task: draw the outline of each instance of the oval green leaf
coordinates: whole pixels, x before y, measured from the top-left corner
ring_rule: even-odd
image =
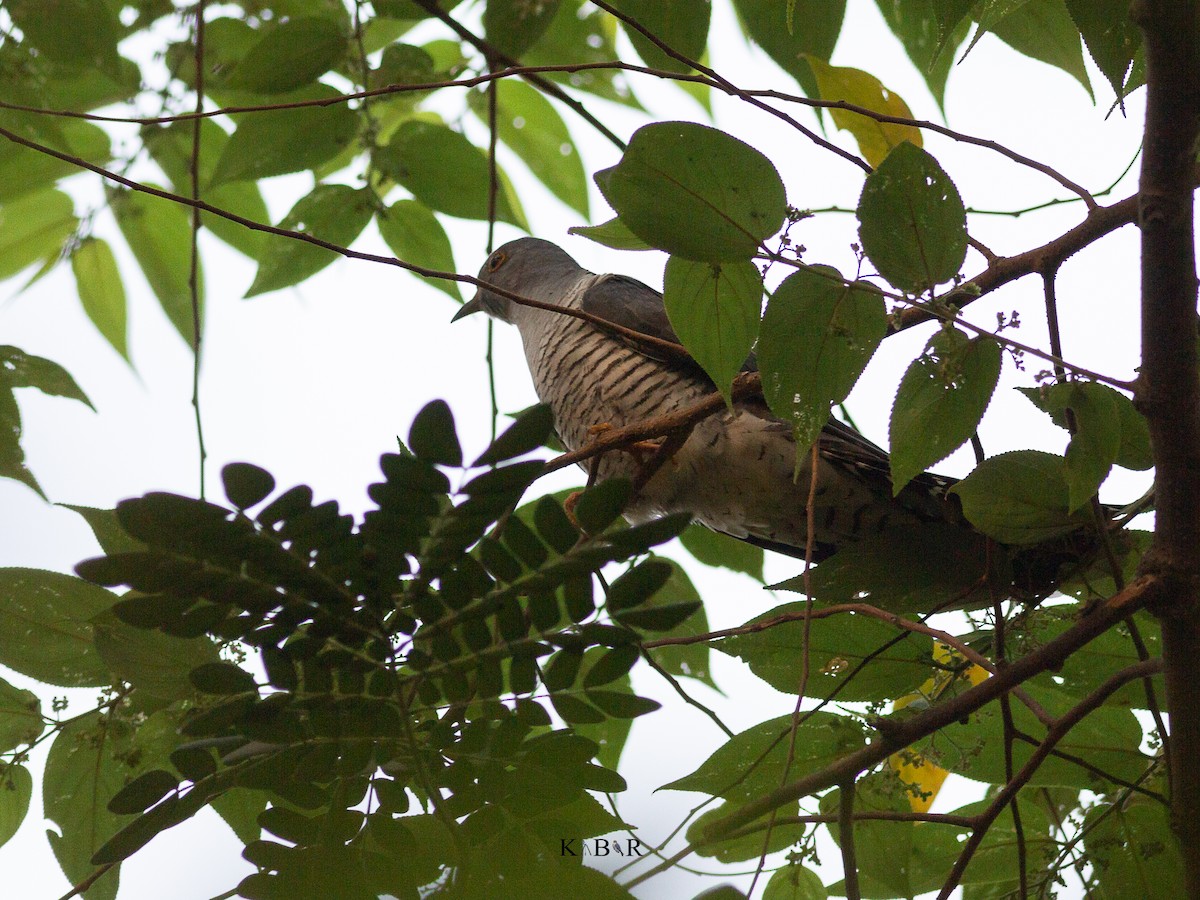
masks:
[[[401,125],[387,146],[374,153],[373,163],[430,208],[463,218],[487,220],[489,211],[490,176],[486,153],[471,143],[466,136],[443,125],[421,120],[410,120]],[[496,218],[529,230],[515,193],[503,173],[498,173],[499,179],[495,208]]]
[[[270,29],[241,59],[230,73],[226,82],[226,87],[267,94],[281,93],[299,88],[312,82],[333,67],[346,55],[347,42],[336,22],[328,17],[311,16],[291,19]]]
[[[913,144],[905,142],[896,147],[867,179],[858,204],[859,232],[863,250],[882,276],[901,291],[916,294],[952,279],[959,271],[965,258],[967,243],[965,208],[955,185],[933,157]]]
[[[1063,457],[1040,451],[1025,450],[1006,453],[985,460],[950,490],[961,498],[964,516],[979,531],[1003,543],[1018,545],[1036,544],[1071,532],[1088,524],[1091,516],[1069,510],[1070,491]]]
[[[191,227],[189,214],[182,206],[167,200],[139,192],[123,191],[114,196],[110,204],[120,229],[164,312],[190,348],[194,345],[193,311],[189,277],[191,265]],[[203,278],[198,285],[201,323],[203,319]]]
[[[81,241],[70,257],[80,300],[86,314],[102,335],[119,354],[128,361],[126,315],[126,298],[119,270],[110,247],[103,239],[91,237]]]
[[[887,331],[887,315],[883,297],[870,286],[862,283],[846,284],[840,272],[828,266],[815,266],[794,272],[774,291],[764,315],[757,351],[764,395],[773,413],[793,425],[799,454],[805,453],[827,423],[831,405],[846,398]]]
[[[238,127],[229,140],[216,164],[210,187],[241,180],[253,180],[315,168],[337,156],[353,141],[357,133],[359,119],[346,103],[335,102],[342,94],[324,84],[289,95],[288,100],[330,100],[332,105],[265,111],[236,116]]]
[[[595,182],[631,232],[654,247],[691,260],[711,262],[746,260],[753,256],[762,242],[780,229],[786,210],[786,195],[782,181],[770,160],[751,146],[719,130],[688,122],[664,122],[645,126],[636,131],[619,164],[596,173]]]
[[[535,176],[560,200],[585,217],[589,215],[588,188],[586,175],[581,158],[566,125],[552,104],[536,89],[521,81],[506,79],[492,85],[496,92],[496,124],[499,138],[516,153]],[[468,94],[469,107],[486,126],[489,120],[487,93],[475,91]]]
[[[664,302],[670,322],[680,340],[696,361],[713,380],[728,402],[733,380],[744,364],[758,335],[763,287],[760,274],[751,261],[716,263],[696,262],[673,255],[667,262],[664,279]]]
[[[91,619],[111,606],[118,598],[111,592],[75,577],[36,569],[0,568],[0,663],[24,675],[49,684],[76,687],[95,687],[111,683],[111,675],[94,648]]]
[[[399,260],[427,268],[448,272],[456,271],[451,244],[441,223],[428,207],[416,200],[403,199],[376,213],[376,223],[385,242]],[[446,279],[417,276],[428,284],[461,302],[462,298],[459,283]]]
[[[930,340],[922,354],[910,364],[901,381],[892,410],[889,430],[893,492],[896,496],[912,478],[946,457],[971,437],[990,401],[1000,374],[1002,356],[998,343],[982,336],[971,341],[960,329],[941,330]]]
[[[369,222],[374,212],[370,192],[338,184],[320,184],[298,202],[279,223],[280,228],[297,231],[342,247],[352,244]],[[254,280],[246,294],[247,298],[277,290],[297,284],[341,258],[338,253],[306,242],[278,235],[269,235],[260,253],[260,264]]]

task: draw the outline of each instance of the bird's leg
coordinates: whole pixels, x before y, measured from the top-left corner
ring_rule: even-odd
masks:
[[[658,440],[646,440],[638,441],[622,447],[617,448],[631,453],[641,462],[640,453],[649,453],[657,451],[662,445],[662,439]],[[610,423],[605,422],[592,425],[587,428],[586,433],[589,439],[594,438],[608,431],[613,430],[614,426]]]
[[[574,509],[583,491],[574,491],[566,497],[563,504],[565,513],[572,524],[582,532],[583,529],[574,513]],[[595,456],[588,463],[588,478],[584,490],[592,487],[595,483],[598,473],[600,456]],[[595,427],[596,428],[601,426],[593,426],[588,429],[590,435]],[[600,430],[612,427],[609,425],[605,425]]]
[[[662,465],[680,449],[690,436],[693,426],[688,426],[667,434],[661,441],[652,444],[653,450],[649,459],[643,460],[638,457],[638,470],[633,482],[633,493],[634,497],[645,486]]]

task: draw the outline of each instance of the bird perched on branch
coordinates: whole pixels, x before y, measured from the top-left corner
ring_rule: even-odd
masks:
[[[616,476],[630,478],[637,488],[625,516],[636,523],[667,513],[685,511],[709,529],[799,558],[806,556],[809,493],[813,490],[813,561],[821,561],[842,546],[888,528],[926,522],[960,522],[957,501],[946,494],[954,479],[920,475],[893,498],[887,453],[849,427],[831,418],[818,441],[816,483],[812,486],[810,456],[802,460],[797,474],[797,449],[791,427],[770,413],[760,395],[722,406],[673,440],[668,436],[658,460],[644,442],[583,463],[601,480]],[[716,393],[714,382],[684,353],[669,351],[679,341],[668,320],[661,294],[631,277],[588,272],[556,244],[534,238],[520,238],[494,251],[477,276],[487,285],[537,302],[528,306],[483,287],[455,318],[480,310],[518,327],[538,397],[551,407],[562,443],[573,451],[584,447],[604,428],[617,428],[678,412]],[[559,310],[576,310],[586,317],[566,315]],[[613,324],[617,330],[599,326],[596,319]],[[743,371],[756,370],[751,358]]]

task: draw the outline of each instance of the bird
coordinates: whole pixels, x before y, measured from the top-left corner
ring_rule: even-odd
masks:
[[[956,497],[948,493],[956,479],[926,473],[917,476],[894,497],[887,452],[832,416],[817,441],[815,486],[809,453],[798,459],[793,427],[771,413],[760,396],[736,401],[697,423],[684,442],[646,479],[639,478],[646,455],[636,449],[609,451],[592,464],[595,479],[628,478],[638,486],[624,514],[635,525],[674,512],[687,512],[702,526],[764,548],[817,563],[846,546],[889,528],[942,522],[969,530]],[[551,241],[523,236],[491,252],[479,271],[480,290],[456,313],[455,320],[480,311],[518,328],[537,395],[551,408],[559,438],[568,450],[584,448],[600,429],[630,425],[688,407],[713,394],[717,386],[691,358],[662,353],[662,342],[679,344],[660,293],[635,278],[617,274],[592,274]],[[558,310],[576,310],[621,327],[620,335]],[[535,301],[537,306],[516,303],[492,287]],[[813,495],[812,542],[808,534],[810,488]],[[757,370],[752,355],[743,370]]]

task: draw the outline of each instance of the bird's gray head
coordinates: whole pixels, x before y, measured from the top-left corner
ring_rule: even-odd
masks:
[[[562,298],[565,288],[578,279],[584,272],[570,255],[553,243],[540,239],[528,237],[508,242],[493,252],[480,269],[478,279],[486,284],[543,302],[556,302]],[[519,305],[482,286],[473,298],[458,311],[454,320],[481,310],[502,321],[513,322],[513,313]]]

